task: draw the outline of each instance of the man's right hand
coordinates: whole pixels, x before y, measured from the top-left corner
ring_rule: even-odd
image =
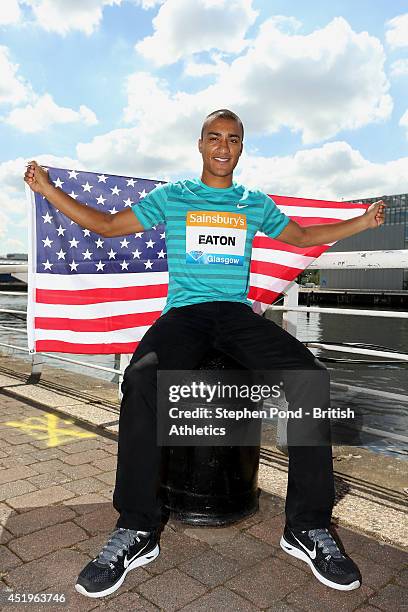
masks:
[[[38,165],[36,161],[30,161],[28,165],[24,176],[24,180],[34,192],[44,195],[47,190],[51,184],[47,171],[39,165]]]
[[[30,161],[24,176],[24,180],[33,191],[45,196],[48,202],[77,224],[105,237],[113,237],[122,236],[144,231],[143,227],[132,210],[129,207],[113,215],[109,213],[101,211],[77,201],[60,188],[56,188],[49,179],[48,172],[41,167],[34,161]]]

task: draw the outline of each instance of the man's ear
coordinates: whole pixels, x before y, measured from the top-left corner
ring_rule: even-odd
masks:
[[[202,152],[202,141],[201,137],[198,141],[198,149],[201,154]]]

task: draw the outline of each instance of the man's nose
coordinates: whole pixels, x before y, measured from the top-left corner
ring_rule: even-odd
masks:
[[[223,139],[222,141],[221,139],[219,146],[220,150],[225,151],[229,153],[230,149],[229,146],[229,142],[227,139]]]

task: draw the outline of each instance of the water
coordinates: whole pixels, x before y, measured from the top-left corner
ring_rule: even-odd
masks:
[[[367,435],[363,436],[361,445],[368,445],[371,449],[403,458],[408,456],[408,446],[406,442],[408,427],[408,364],[327,363],[333,381],[376,390],[390,392],[407,396],[407,401],[398,401],[354,393],[334,393],[333,397],[338,404],[357,405],[363,409],[365,426],[405,437],[405,441],[386,436],[382,439]],[[358,342],[378,345],[404,353],[408,351],[408,319],[394,319],[375,317],[347,316],[319,313],[298,313],[298,337],[301,341],[342,342]],[[60,354],[69,358],[114,368],[114,357],[110,355],[72,355]],[[8,296],[0,296],[0,307],[21,310],[26,309],[26,299],[24,295]],[[0,330],[0,342],[26,347],[26,336],[16,331],[8,331]],[[25,320],[16,316],[0,313],[0,323],[16,330],[25,328]],[[334,357],[342,359],[354,358],[369,359],[358,355],[349,356],[343,353],[337,353],[318,350],[312,350],[319,357]],[[84,373],[84,367],[45,358],[50,365]],[[113,374],[90,369],[88,374],[106,380],[112,380]],[[281,313],[274,312],[267,316],[278,322],[281,318]],[[15,354],[25,360],[30,360],[29,354],[20,352]]]

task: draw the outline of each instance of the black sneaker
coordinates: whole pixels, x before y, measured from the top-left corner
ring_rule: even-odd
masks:
[[[156,532],[148,532],[117,528],[112,534],[98,556],[86,565],[79,575],[75,588],[80,593],[86,596],[95,598],[105,596],[114,592],[120,587],[129,571],[152,561],[160,554]]]
[[[317,579],[326,586],[336,589],[346,591],[356,589],[361,586],[361,574],[354,562],[341,550],[327,529],[315,529],[299,531],[295,531],[286,526],[280,542],[281,548],[289,554],[308,563]]]

